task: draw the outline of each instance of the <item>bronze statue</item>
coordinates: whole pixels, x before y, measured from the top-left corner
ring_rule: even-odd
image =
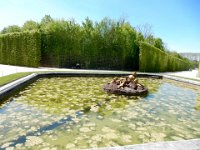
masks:
[[[135,71],[133,74],[125,77],[120,77],[122,78],[115,77],[112,81],[105,85],[103,89],[107,92],[116,94],[129,95],[144,95],[148,93],[148,89],[138,82],[138,79],[136,77],[137,75]]]

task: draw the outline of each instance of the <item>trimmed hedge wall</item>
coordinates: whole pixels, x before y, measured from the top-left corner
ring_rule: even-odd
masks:
[[[0,35],[0,62],[1,64],[5,64],[21,66],[38,67],[39,65],[40,60],[41,56],[41,37],[40,32],[34,31],[30,32],[24,32],[16,33],[4,34]]]
[[[41,65],[51,67],[58,67],[71,68],[75,67],[78,62],[81,66],[81,68],[88,69],[104,69],[127,70],[138,70],[139,66],[139,51],[138,53],[139,45],[134,44],[137,37],[136,31],[128,24],[123,23],[123,24],[118,23],[113,24],[108,21],[105,21],[104,25],[98,24],[93,27],[85,27],[75,24],[68,22],[56,21],[49,24],[47,28],[42,32],[41,47]]]
[[[146,43],[142,42],[140,44],[140,53],[139,70],[143,72],[160,72],[173,71],[177,71],[188,70],[190,67],[190,63],[189,61],[185,61],[171,55],[165,52],[164,52],[157,48]]]
[[[126,38],[123,37],[116,42],[122,44],[116,45],[109,41],[104,41],[104,39],[98,40],[101,37],[97,36],[87,38],[86,33],[82,33],[82,37],[78,36],[79,34],[70,30],[65,32],[60,30],[59,35],[56,29],[56,32],[52,32],[42,33],[42,34],[38,31],[25,32],[5,34],[0,35],[0,63],[5,64],[21,66],[38,67],[40,64],[41,59],[42,61],[42,65],[54,66],[59,67],[73,67],[76,63],[80,63],[83,68],[98,69],[121,69],[125,70],[127,69],[136,70],[139,58],[139,70],[145,72],[155,72],[176,71],[187,70],[191,67],[191,63],[188,61],[184,61],[146,43],[142,42],[140,43],[140,47],[134,43],[130,44],[131,43],[131,39],[135,39],[135,35],[134,32],[130,32],[131,34]],[[101,40],[105,42],[98,42]],[[95,34],[99,35],[98,32]],[[94,44],[96,40],[96,45]],[[91,50],[91,45],[93,47]]]

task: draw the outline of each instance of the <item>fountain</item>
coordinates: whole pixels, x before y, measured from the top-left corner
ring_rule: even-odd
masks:
[[[139,83],[137,78],[136,77],[136,72],[132,73],[134,74],[125,77],[121,77],[121,78],[116,77],[110,82],[103,86],[105,87],[103,87],[104,91],[105,91],[109,93],[121,95],[136,96],[147,95],[148,91],[148,89],[143,85]]]

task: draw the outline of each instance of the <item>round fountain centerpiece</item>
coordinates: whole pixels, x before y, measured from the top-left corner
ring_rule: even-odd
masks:
[[[105,89],[103,90],[109,93],[122,95],[135,96],[146,95],[148,93],[148,89],[143,85],[139,83],[137,78],[136,77],[136,72],[134,73],[133,74],[122,78],[123,77],[119,78],[115,77],[113,80],[105,85],[104,85],[103,89]]]

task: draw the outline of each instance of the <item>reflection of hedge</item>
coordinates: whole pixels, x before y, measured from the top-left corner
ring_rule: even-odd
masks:
[[[190,62],[185,61],[173,56],[166,53],[146,43],[142,42],[141,41],[140,48],[140,55],[139,70],[145,72],[158,72],[173,71],[177,71],[186,70],[190,68]]]
[[[41,37],[39,32],[33,31],[35,32],[28,32],[16,33],[6,34],[0,35],[0,63],[3,64],[15,65],[22,66],[27,66],[38,67],[39,65],[40,57],[41,41]]]

